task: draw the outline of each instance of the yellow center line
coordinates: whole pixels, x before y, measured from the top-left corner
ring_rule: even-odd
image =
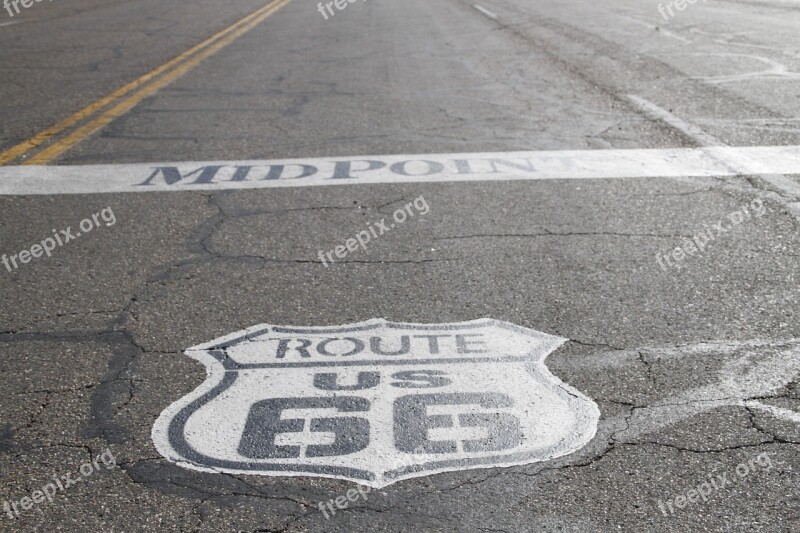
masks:
[[[64,120],[44,130],[33,137],[5,151],[0,154],[0,165],[5,165],[41,145],[65,130],[90,117],[105,107],[114,103],[136,89],[142,89],[62,140],[22,164],[45,164],[64,152],[98,129],[104,126],[133,107],[144,98],[176,79],[204,59],[216,52],[260,23],[291,0],[276,0],[266,5],[153,70],[98,100]],[[168,74],[147,86],[150,81],[166,72]]]

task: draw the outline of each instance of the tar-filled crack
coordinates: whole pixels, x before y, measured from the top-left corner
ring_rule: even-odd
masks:
[[[636,406],[630,405],[627,412],[623,418],[623,421],[625,425],[623,429],[616,431],[610,432],[608,444],[612,447],[617,444],[617,434],[630,430],[631,420],[635,412]]]
[[[393,200],[372,208],[376,211],[383,214],[382,210],[389,206],[399,203],[403,202],[407,203],[414,200],[415,196],[403,196],[403,197]]]
[[[18,429],[31,429],[35,425],[40,423],[39,418],[43,415],[47,408],[50,404],[52,395],[51,393],[44,393],[44,399],[40,403],[36,412],[32,414],[27,424]]]
[[[607,399],[603,399],[595,397],[595,400],[620,405],[626,407],[634,407],[638,404],[631,402],[620,400]]]
[[[410,509],[407,501],[401,501],[394,505],[382,508],[363,506],[356,507],[352,506],[337,511],[337,513],[346,514],[383,514],[391,511],[400,515],[408,515],[412,516],[416,519],[423,518],[429,519],[435,522],[445,523],[451,525],[450,521],[444,517],[421,512],[418,508]],[[279,531],[284,531],[287,529],[282,529]]]
[[[753,429],[764,435],[768,436],[774,440],[775,436],[769,433],[758,426],[755,419],[755,414],[752,409],[745,404],[743,406],[747,413],[749,422]]]
[[[166,460],[161,456],[155,456],[151,457],[141,457],[135,460],[129,461],[118,461],[118,465],[122,467],[126,467],[137,466],[143,463],[154,462],[163,462]]]
[[[376,260],[372,261],[356,260],[348,260],[337,263],[342,265],[351,264],[417,264],[430,263],[454,261],[462,260],[464,258],[441,258],[439,259],[431,259],[409,260]]]
[[[568,341],[584,346],[593,347],[601,347],[619,351],[621,351],[625,349],[620,347],[615,346],[605,343],[601,343],[584,341],[572,338]]]
[[[283,259],[254,254],[225,254],[214,249],[212,239],[225,222],[234,219],[258,215],[284,212],[335,209],[341,210],[374,209],[379,212],[383,207],[407,200],[400,198],[375,207],[356,206],[342,207],[325,206],[313,208],[301,208],[265,211],[244,211],[237,213],[230,213],[230,209],[220,205],[223,198],[230,195],[233,191],[224,191],[205,195],[208,205],[214,208],[216,212],[198,225],[188,240],[188,249],[194,256],[159,268],[160,273],[152,276],[144,285],[148,285],[157,282],[165,283],[174,279],[176,275],[202,264],[226,263],[230,262],[275,264],[324,265],[320,259]],[[418,264],[449,261],[461,261],[461,257],[451,258],[424,259],[416,260],[412,259],[356,260],[338,261],[331,267],[338,267],[349,264]]]
[[[130,403],[133,399],[137,380],[132,377],[131,368],[140,356],[145,352],[143,348],[137,344],[133,335],[127,332],[121,331],[115,333],[111,343],[112,351],[106,373],[94,390],[90,408],[90,424],[84,431],[84,436],[88,438],[101,438],[110,443],[121,443],[128,439],[128,429],[115,425],[113,421],[115,414]],[[118,403],[121,396],[123,401]]]
[[[38,393],[57,394],[79,392],[90,390],[96,387],[98,383],[90,383],[78,387],[54,389],[42,389],[28,390],[21,392],[16,392],[11,395],[18,396],[22,396],[30,394],[40,394]]]
[[[762,426],[757,421],[757,416],[753,409],[744,404],[744,407],[747,411],[749,415],[751,426],[757,431],[770,438],[772,443],[789,444],[800,444],[800,440],[792,440],[787,438],[781,437],[776,434],[771,432]]]
[[[239,476],[228,473],[224,473],[223,475],[227,476],[239,482],[253,490],[256,491],[256,496],[271,500],[281,500],[291,502],[303,507],[314,507],[315,503],[301,498],[296,498],[289,496],[277,496],[268,494],[260,487],[247,482]]]
[[[211,216],[198,227],[195,237],[201,251],[210,256],[216,256],[212,249],[211,240],[216,232],[225,220],[227,218],[222,207],[219,204],[219,200],[225,193],[218,193],[207,196],[208,205],[216,209],[218,213]]]
[[[104,343],[108,337],[121,333],[116,331],[99,330],[97,331],[70,331],[57,333],[37,332],[11,332],[0,334],[0,343],[35,342],[99,342]]]
[[[648,379],[655,388],[658,384],[653,372],[653,370],[651,362],[647,360],[645,354],[641,351],[637,351],[640,360],[645,366]]]
[[[349,211],[365,209],[367,208],[361,205],[339,206],[317,206],[281,209],[269,209],[261,210],[257,209],[249,210],[234,208],[226,208],[221,206],[217,200],[215,200],[215,206],[219,208],[226,221],[230,220],[255,216],[291,213],[291,212],[320,211],[338,210]]]
[[[280,533],[288,531],[289,527],[300,520],[310,515],[312,513],[303,513],[298,515],[292,515],[288,516],[286,521],[283,525],[276,528],[267,528],[255,530],[254,533],[262,532],[267,533]]]
[[[698,399],[694,399],[681,402],[673,402],[665,403],[659,402],[647,405],[638,405],[633,408],[637,410],[644,409],[649,409],[667,407],[674,407],[701,404],[718,404],[723,405],[721,402],[729,402],[724,405],[739,407],[745,407],[744,403],[750,401],[761,399],[774,399],[783,397],[781,396],[763,396],[742,398],[738,397],[723,397],[718,398]]]
[[[641,446],[648,445],[674,449],[683,452],[700,455],[705,454],[717,454],[731,451],[758,448],[768,444],[773,444],[773,441],[725,446],[712,449],[698,449],[674,444],[655,441],[638,441],[634,443],[622,442],[617,444],[620,446]]]
[[[542,233],[493,233],[451,236],[435,237],[434,240],[453,240],[483,238],[529,238],[552,237],[591,236],[637,237],[670,238],[691,238],[693,235],[681,234],[638,233],[628,233],[604,231],[588,232],[556,232],[545,229]]]
[[[662,196],[667,196],[682,197],[689,196],[697,194],[702,194],[712,192],[718,193],[719,189],[715,187],[710,187],[708,188],[698,189],[690,191],[677,193],[657,193],[647,196],[653,196],[657,197]]]
[[[197,486],[196,484],[181,483],[175,479],[170,478],[164,479],[146,479],[140,476],[131,477],[133,482],[144,485],[163,486],[172,486],[181,490],[196,493],[207,500],[232,496],[244,497],[275,501],[286,501],[297,505],[302,508],[313,507],[314,504],[306,500],[283,495],[273,495],[266,492],[255,486],[245,482],[239,478],[230,474],[220,472],[220,476],[224,476],[235,481],[242,490],[232,489],[224,489],[217,491],[212,489],[206,490]],[[118,463],[122,465],[130,466],[133,463]]]
[[[80,317],[96,315],[113,315],[119,313],[121,309],[105,310],[95,310],[87,309],[89,310],[78,312],[62,312],[49,315],[33,316],[28,319],[33,323],[39,322],[56,318],[71,317]],[[22,333],[30,329],[33,326],[27,326],[17,331],[6,331],[4,332],[0,331],[0,336],[10,334],[15,334]]]

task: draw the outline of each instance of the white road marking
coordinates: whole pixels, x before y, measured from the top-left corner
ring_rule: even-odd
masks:
[[[800,146],[729,147],[725,145],[701,148],[552,151],[366,156],[277,160],[240,161],[174,162],[139,164],[71,166],[0,166],[0,195],[34,195],[242,189],[367,184],[576,179],[719,177],[742,175],[772,175],[772,180],[787,190],[793,181],[778,175],[798,173],[800,166]],[[704,144],[719,141],[641,98],[632,97],[652,111],[654,116],[669,123]]]
[[[494,20],[498,20],[498,16],[489,10],[477,4],[474,4],[473,7],[480,12],[489,18]]]
[[[13,25],[18,23],[21,21],[10,21],[8,22],[0,23],[0,27],[4,27]]]
[[[800,73],[789,71],[787,66],[784,64],[763,56],[751,54],[723,53],[696,53],[690,55],[701,56],[732,57],[745,58],[766,64],[768,68],[764,70],[731,75],[707,76],[696,76],[692,78],[704,81],[713,84],[718,84],[751,80],[762,80],[766,79],[794,81],[800,79]]]
[[[800,183],[781,174],[800,174],[800,168],[796,168],[793,172],[776,172],[767,165],[763,166],[751,158],[752,153],[746,149],[735,148],[730,152],[726,152],[722,158],[717,150],[721,147],[727,147],[726,143],[651,102],[637,95],[627,95],[626,98],[652,118],[664,122],[693,140],[699,145],[704,146],[703,150],[708,153],[709,157],[717,159],[719,163],[728,167],[737,175],[754,175],[778,190],[782,195],[791,197],[793,201],[789,206],[795,214],[800,214]]]
[[[800,132],[800,118],[796,117],[783,117],[781,118],[730,119],[715,119],[711,118],[702,120],[702,123],[708,125],[720,125],[728,127],[745,127],[749,129],[756,129],[779,133],[796,133]]]
[[[704,31],[697,28],[692,28],[688,31],[702,35],[711,37],[714,42],[728,46],[736,46],[748,48],[758,48],[778,52],[784,55],[795,58],[800,58],[800,52],[790,49],[779,47],[765,45],[761,45],[748,42],[735,42],[734,39],[741,38],[748,38],[752,31],[747,31],[732,33],[713,33]]]
[[[636,95],[627,95],[626,98],[634,104],[647,115],[654,120],[663,122],[676,129],[699,144],[705,146],[723,146],[726,144],[715,137],[706,133],[701,129],[689,123],[646,99]]]
[[[667,37],[675,39],[687,44],[692,44],[692,41],[663,28],[663,27],[654,25],[650,23],[643,21],[624,15],[620,15],[620,17],[648,28],[661,34]]]
[[[653,364],[673,365],[682,360],[699,360],[723,356],[728,358],[715,377],[705,384],[678,393],[666,382],[664,396],[634,410],[624,429],[615,433],[614,438],[634,441],[644,435],[662,430],[667,427],[720,407],[737,406],[757,409],[786,422],[800,423],[800,412],[765,404],[763,398],[775,395],[800,376],[800,339],[762,340],[719,342],[705,342],[675,347],[644,347],[633,350],[615,350],[564,363],[579,371],[591,373],[597,369],[619,369],[631,365],[641,365],[643,355]]]
[[[782,420],[795,423],[800,424],[800,413],[787,409],[775,406],[769,405],[757,400],[744,402],[744,405],[750,408],[755,408],[766,412]]]
[[[600,414],[596,403],[549,372],[544,360],[567,339],[490,319],[444,324],[404,324],[375,319],[360,323],[326,327],[255,326],[187,350],[186,354],[205,365],[208,379],[196,389],[167,408],[156,421],[151,435],[159,452],[170,461],[192,470],[277,476],[312,476],[345,479],[378,488],[409,478],[449,471],[531,464],[564,456],[583,448],[595,435]]]

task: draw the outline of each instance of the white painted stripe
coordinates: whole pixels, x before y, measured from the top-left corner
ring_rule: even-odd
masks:
[[[489,18],[494,20],[498,20],[498,16],[492,12],[485,8],[477,4],[474,4],[473,7],[480,12]]]
[[[664,122],[693,140],[698,144],[705,146],[725,146],[724,142],[705,132],[700,128],[689,123],[646,99],[636,95],[626,95],[626,98],[640,109],[651,119]]]
[[[18,23],[21,21],[10,21],[8,22],[0,23],[0,27],[4,27],[13,25]]]
[[[800,413],[783,408],[766,404],[756,400],[744,402],[744,405],[751,408],[755,408],[769,413],[778,418],[780,418],[786,421],[794,422],[800,424]]]
[[[753,175],[765,182],[784,196],[788,196],[800,201],[800,183],[780,174],[800,174],[800,169],[786,173],[774,172],[768,168],[761,171],[753,171],[760,166],[756,162],[751,160],[746,152],[742,150],[737,150],[733,153],[727,155],[725,159],[719,162],[731,167],[735,174],[748,175]],[[653,119],[662,121],[694,140],[697,144],[708,147],[728,146],[724,142],[651,102],[641,97],[634,95],[627,95],[628,99]],[[800,213],[794,204],[790,204],[792,211]],[[714,157],[713,152],[709,156]]]
[[[669,390],[648,400],[647,405],[636,409],[632,417],[626,419],[625,428],[614,436],[627,443],[644,435],[664,430],[720,407],[733,406],[744,406],[764,411],[787,422],[800,423],[800,412],[766,404],[752,398],[773,397],[800,376],[800,338],[787,339],[758,339],[742,341],[708,341],[674,346],[642,347],[631,350],[616,350],[599,353],[566,362],[576,371],[589,375],[598,371],[617,372],[632,365],[643,365],[643,357],[652,364],[678,365],[687,360],[698,360],[710,357],[723,359],[715,365],[717,371],[710,371],[691,387],[681,390]]]
[[[796,199],[800,200],[800,183],[794,179],[780,174],[759,174],[758,177],[768,183],[774,188],[782,192],[786,195],[791,196]],[[800,174],[800,169],[794,173],[796,174]]]
[[[271,188],[362,184],[573,179],[657,178],[696,176],[703,177],[773,174],[794,174],[800,172],[800,146],[729,147],[719,146],[703,148],[558,151],[401,155],[241,161],[174,162],[139,164],[72,166],[16,166],[0,167],[0,195],[36,195]]]

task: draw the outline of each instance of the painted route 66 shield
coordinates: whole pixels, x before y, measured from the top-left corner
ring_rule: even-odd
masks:
[[[594,402],[550,373],[544,363],[546,356],[561,345],[565,339],[491,319],[443,324],[390,323],[379,319],[336,327],[292,327],[259,325],[187,350],[186,354],[207,366],[207,380],[197,389],[162,412],[153,429],[153,440],[161,455],[184,467],[201,471],[290,476],[322,476],[346,479],[379,488],[403,479],[454,470],[517,465],[543,461],[574,452],[584,446],[595,434],[600,412]]]

